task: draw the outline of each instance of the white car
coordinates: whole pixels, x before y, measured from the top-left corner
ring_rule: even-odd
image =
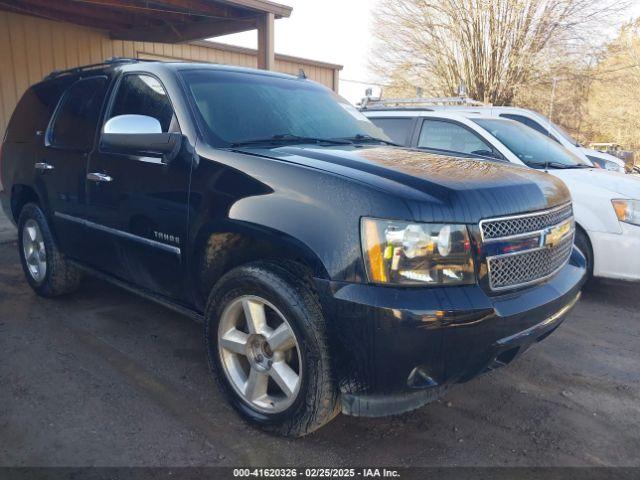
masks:
[[[554,123],[545,116],[537,112],[522,108],[505,106],[501,107],[487,106],[453,106],[438,106],[428,107],[436,111],[448,111],[462,113],[474,113],[487,116],[511,119],[527,126],[547,136],[584,160],[588,160],[607,170],[625,173],[625,162],[613,155],[584,147],[560,126]]]
[[[462,153],[468,155],[478,155],[543,170],[563,180],[572,194],[576,224],[576,244],[587,257],[590,273],[596,277],[636,281],[640,280],[640,177],[595,168],[587,161],[573,154],[558,143],[518,122],[508,119],[463,112],[390,109],[378,110],[366,110],[362,112],[397,143],[412,147],[452,153]]]

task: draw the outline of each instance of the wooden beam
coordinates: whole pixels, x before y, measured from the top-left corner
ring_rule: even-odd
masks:
[[[276,18],[286,18],[290,17],[292,11],[292,7],[273,2],[266,0],[223,0],[227,3],[235,5],[239,7],[248,8],[258,12],[273,13]]]
[[[215,17],[220,18],[233,18],[251,16],[253,12],[248,12],[243,9],[239,9],[228,5],[226,1],[221,4],[206,0],[153,0],[153,3],[159,5],[173,9],[178,9],[206,16],[211,18]]]
[[[257,56],[259,69],[268,70],[273,70],[275,66],[274,35],[274,25],[275,15],[272,13],[264,13],[258,19],[257,31],[258,39],[258,49]]]
[[[53,2],[49,0],[15,0],[15,4],[29,8],[36,13],[41,10],[50,14],[57,14],[64,20],[71,16],[75,18],[84,18],[107,22],[112,26],[127,27],[134,26],[141,21],[130,14],[125,14],[111,10],[81,4],[77,2],[66,0],[57,0]]]
[[[227,20],[192,22],[187,24],[175,25],[171,25],[160,27],[124,29],[118,29],[110,31],[110,35],[112,39],[122,40],[155,42],[172,43],[181,43],[201,39],[246,31],[257,29],[256,18],[249,18],[247,19]]]
[[[123,12],[128,12],[134,15],[164,22],[183,22],[201,16],[193,12],[187,11],[181,12],[164,10],[159,7],[154,7],[147,4],[137,4],[129,0],[70,0],[76,3],[90,5],[119,10]]]
[[[27,5],[9,4],[0,0],[0,10],[2,9],[25,15],[29,15],[49,20],[76,24],[102,30],[111,30],[125,27],[121,24],[116,24],[101,20],[98,20],[71,14],[63,13],[46,8],[37,8]]]

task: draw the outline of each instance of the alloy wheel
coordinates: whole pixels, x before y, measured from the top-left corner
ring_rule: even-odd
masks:
[[[256,296],[242,296],[230,302],[223,312],[219,323],[218,334],[218,350],[225,375],[235,391],[248,405],[262,413],[273,414],[283,411],[293,404],[299,392],[302,376],[302,364],[298,341],[290,324],[277,308],[264,299]]]
[[[42,282],[45,278],[47,269],[46,252],[44,241],[41,230],[37,222],[32,219],[28,219],[25,223],[23,229],[22,242],[24,258],[28,268],[29,273],[34,281],[38,283]]]

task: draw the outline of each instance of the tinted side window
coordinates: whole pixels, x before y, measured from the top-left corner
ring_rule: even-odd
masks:
[[[121,115],[130,114],[145,115],[155,118],[160,122],[163,132],[169,132],[173,117],[173,109],[167,94],[162,85],[156,78],[146,75],[129,74],[124,77],[121,82],[111,111],[110,118]]]
[[[67,78],[60,81],[44,82],[30,87],[23,95],[16,107],[7,128],[6,137],[7,142],[18,143],[33,142],[37,131],[45,131],[48,125],[52,115],[63,93],[68,87],[71,82]]]
[[[413,118],[369,118],[377,127],[381,128],[386,135],[395,143],[402,145],[407,145],[409,142],[409,136],[413,121]]]
[[[460,152],[470,154],[482,154],[486,155],[493,151],[492,147],[474,133],[461,125],[447,121],[433,120],[425,119],[423,123],[419,138],[418,147],[428,148],[456,152]]]
[[[528,117],[520,115],[514,114],[500,114],[500,117],[507,118],[518,122],[532,128],[559,143],[557,139],[544,127],[534,120]]]
[[[54,120],[48,135],[49,144],[57,147],[82,150],[88,150],[92,147],[101,109],[104,99],[108,82],[105,76],[79,80],[70,87],[61,99],[61,103],[56,112]]]

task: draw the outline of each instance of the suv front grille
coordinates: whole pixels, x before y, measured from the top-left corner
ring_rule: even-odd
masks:
[[[569,258],[573,244],[573,236],[570,236],[557,246],[552,248],[547,248],[490,259],[490,284],[492,289],[496,290],[529,284],[548,277],[564,265]]]
[[[570,203],[544,212],[511,217],[502,219],[486,220],[482,221],[480,225],[484,240],[494,239],[538,231],[553,225],[555,225],[572,216],[572,207]]]
[[[499,246],[498,252],[487,256],[487,266],[490,290],[497,291],[516,288],[539,282],[551,276],[565,265],[571,254],[574,238],[574,224],[571,203],[564,206],[550,210],[499,219],[483,220],[480,225],[485,245],[494,244]],[[553,237],[565,226],[564,234],[557,238]],[[522,250],[517,246],[526,241],[526,249]],[[515,253],[509,253],[516,247]]]

